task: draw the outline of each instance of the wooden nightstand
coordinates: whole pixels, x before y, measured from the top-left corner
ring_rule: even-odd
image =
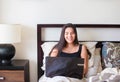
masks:
[[[0,82],[30,82],[29,79],[29,60],[20,60],[16,59],[18,60],[12,60],[10,65],[0,65]]]

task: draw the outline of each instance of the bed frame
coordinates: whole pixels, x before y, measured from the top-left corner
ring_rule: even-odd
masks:
[[[59,28],[63,27],[64,24],[37,24],[37,61],[38,63],[37,64],[38,68],[37,66],[38,70],[38,79],[43,75],[44,71],[41,69],[43,57],[43,52],[40,46],[42,43],[46,42],[48,41],[42,41],[42,35],[41,31],[42,33],[42,28]],[[120,28],[120,24],[73,24],[78,28]]]

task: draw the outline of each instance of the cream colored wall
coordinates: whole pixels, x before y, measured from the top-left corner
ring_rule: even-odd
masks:
[[[37,24],[46,23],[69,23],[67,22],[76,23],[82,23],[80,24],[87,23],[87,24],[90,23],[96,24],[100,23],[115,24],[120,24],[120,0],[0,0],[0,23],[6,23],[15,24],[13,23],[21,24],[22,26],[22,39],[21,43],[17,44],[15,44],[17,50],[15,58],[24,59],[29,59],[30,61],[30,78],[31,82],[37,82]]]

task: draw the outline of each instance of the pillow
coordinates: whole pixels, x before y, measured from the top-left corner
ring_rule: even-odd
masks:
[[[102,56],[105,69],[107,67],[112,67],[110,68],[115,67],[120,65],[120,43],[106,42],[104,42],[103,45],[102,52]]]
[[[45,60],[48,55],[49,57],[49,54],[51,50],[57,43],[58,42],[46,42],[41,45],[44,55],[43,58],[43,66],[41,67],[43,71],[44,69],[45,71],[45,61],[47,60]]]
[[[96,48],[95,51],[95,55],[93,57],[94,61],[94,65],[93,66],[88,68],[88,73],[86,75],[87,78],[93,76],[97,75],[98,72],[99,74],[102,70],[101,62],[99,61],[101,61],[101,57],[100,54],[101,48]]]
[[[90,52],[91,54],[91,56],[88,63],[88,67],[92,67],[94,64],[94,59],[95,51],[95,47],[97,43],[98,42],[80,42],[80,44],[82,44],[86,45],[86,46]]]

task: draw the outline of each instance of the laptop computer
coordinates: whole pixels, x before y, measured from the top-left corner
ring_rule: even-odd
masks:
[[[46,62],[45,62],[46,64],[46,68],[45,73],[47,77],[51,77],[51,78],[55,76],[64,76],[74,78],[82,79],[83,77],[84,63],[84,59],[83,58],[69,57],[46,57]]]

